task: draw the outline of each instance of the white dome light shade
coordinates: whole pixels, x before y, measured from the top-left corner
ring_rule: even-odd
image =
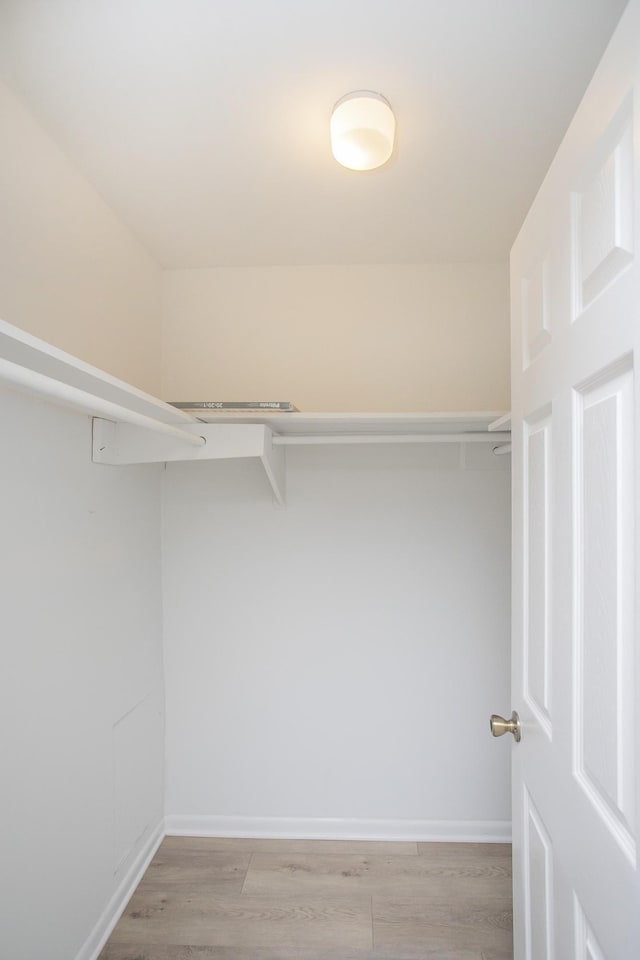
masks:
[[[334,108],[330,122],[332,152],[335,159],[342,165],[350,169],[361,171],[374,169],[385,163],[390,157],[393,150],[395,134],[395,118],[389,102],[381,94],[365,91],[359,91],[348,94],[339,101]]]

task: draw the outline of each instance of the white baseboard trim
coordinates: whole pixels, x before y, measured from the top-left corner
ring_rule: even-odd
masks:
[[[92,931],[74,960],[96,960],[148,866],[156,852],[165,835],[165,824],[163,819],[157,825],[130,867],[101,915]]]
[[[168,815],[165,822],[166,834],[177,836],[202,836],[238,838],[283,839],[374,840],[401,841],[490,842],[511,842],[511,821],[446,821],[324,818],[266,818],[183,815]]]

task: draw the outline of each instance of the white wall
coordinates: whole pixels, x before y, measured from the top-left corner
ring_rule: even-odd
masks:
[[[509,317],[508,268],[506,264],[460,264],[288,267],[164,271],[163,278],[163,397],[168,400],[231,399],[287,399],[306,411],[508,410],[509,406]]]
[[[0,83],[0,125],[3,133],[0,157],[0,317],[141,388],[156,393],[160,390],[159,268],[83,177],[71,166],[62,152],[5,86]]]
[[[489,737],[488,715],[509,705],[509,464],[477,445],[468,447],[469,468],[460,470],[458,445],[432,447],[289,448],[287,507],[274,507],[261,467],[239,462],[168,465],[164,480],[163,511],[164,614],[167,709],[167,808],[170,831],[393,836],[502,834],[509,819],[509,749]],[[327,817],[359,821],[325,823]]]
[[[164,728],[161,634],[160,471],[158,467],[109,468],[90,463],[91,420],[17,394],[0,392],[0,612],[3,663],[0,672],[0,728],[2,732],[2,788],[0,794],[0,954],[12,960],[70,960],[77,956],[108,904],[152,842],[163,813]]]

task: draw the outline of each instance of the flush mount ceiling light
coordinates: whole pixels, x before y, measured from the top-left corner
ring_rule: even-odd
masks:
[[[350,169],[361,171],[374,169],[385,163],[390,157],[393,150],[395,133],[395,118],[389,102],[381,95],[370,91],[357,91],[348,94],[335,104],[330,123],[332,152],[335,159],[342,165]]]

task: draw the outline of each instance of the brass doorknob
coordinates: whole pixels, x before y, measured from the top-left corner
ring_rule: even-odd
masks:
[[[498,715],[492,715],[490,719],[490,724],[491,732],[494,737],[498,737],[508,733],[512,733],[516,742],[520,742],[521,738],[521,727],[519,717],[517,712],[513,710],[510,721]]]

